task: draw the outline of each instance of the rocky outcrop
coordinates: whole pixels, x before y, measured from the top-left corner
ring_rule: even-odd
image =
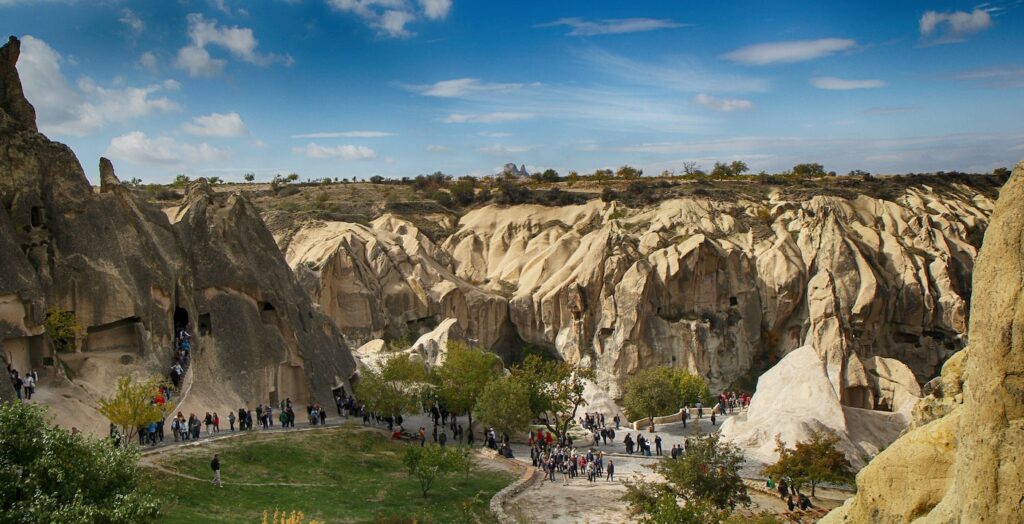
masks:
[[[193,392],[182,409],[198,411],[236,409],[242,405],[288,396],[299,402],[331,398],[331,388],[345,384],[355,365],[334,324],[321,314],[298,283],[254,207],[241,195],[213,195],[202,181],[192,186],[185,201],[172,217],[136,197],[120,183],[109,160],[100,159],[101,191],[94,192],[72,150],[37,133],[31,106],[23,97],[16,69],[18,42],[14,39],[0,50],[0,223],[0,355],[21,372],[34,368],[42,375],[38,400],[50,406],[58,423],[103,433],[107,424],[95,411],[96,399],[110,392],[119,375],[163,375],[172,361],[174,326],[187,324],[195,335]],[[48,311],[71,312],[83,331],[70,353],[54,354],[44,334],[43,323]]]
[[[324,313],[336,321],[350,343],[359,345],[375,338],[401,339],[419,336],[414,327],[427,321],[455,318],[467,336],[490,348],[498,348],[511,331],[508,316],[507,300],[499,294],[479,288],[451,273],[451,259],[412,224],[390,215],[383,215],[368,226],[339,222],[317,222],[305,225],[289,238],[284,246],[286,257]]]
[[[418,338],[410,347],[391,350],[383,339],[374,339],[360,347],[354,352],[360,369],[367,367],[377,369],[381,367],[387,359],[400,354],[406,354],[415,360],[421,361],[430,368],[439,367],[445,360],[450,342],[467,343],[457,319],[445,319],[434,329]]]
[[[1024,370],[1024,265],[1024,161],[1016,166],[1009,182],[1002,189],[978,258],[973,278],[975,292],[970,314],[969,347],[947,362],[939,379],[928,384],[931,395],[916,409],[913,429],[902,436],[859,473],[857,478],[858,494],[827,516],[823,522],[1019,522],[1024,510],[1024,459],[1019,451],[1024,444],[1024,384],[1021,379]]]
[[[919,385],[934,377],[945,360],[963,346],[975,254],[993,205],[996,185],[951,179],[932,185],[908,184],[884,197],[770,191],[768,198],[689,196],[631,209],[617,202],[552,207],[536,205],[486,206],[462,215],[454,232],[436,245],[403,220],[387,215],[368,225],[314,221],[277,235],[290,264],[327,314],[338,322],[350,343],[360,344],[377,337],[394,338],[427,319],[456,318],[468,335],[485,346],[534,344],[569,361],[596,368],[601,387],[618,398],[623,380],[640,369],[660,365],[685,367],[706,377],[714,391],[752,380],[790,351],[809,344],[823,361],[844,407],[891,410],[895,385],[879,383],[868,368],[874,356],[906,363]]]

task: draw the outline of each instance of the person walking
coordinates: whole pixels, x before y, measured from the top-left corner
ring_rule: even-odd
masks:
[[[607,481],[614,481],[614,465],[613,460],[609,459],[607,467]]]
[[[219,454],[214,454],[213,458],[211,462],[211,468],[213,472],[213,477],[212,484],[217,487],[222,488],[221,475],[221,466],[219,458]]]
[[[235,427],[234,427],[236,419],[235,415],[233,411],[230,411],[228,417],[230,431],[235,431]]]
[[[654,440],[655,441],[656,453],[657,457],[662,455],[662,438],[658,435],[657,434]]]

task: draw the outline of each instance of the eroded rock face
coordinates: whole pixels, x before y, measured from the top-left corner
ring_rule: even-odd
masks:
[[[824,361],[843,406],[891,409],[891,386],[880,387],[865,365],[873,357],[891,358],[907,364],[920,384],[935,376],[942,362],[962,346],[976,245],[991,213],[994,193],[954,182],[943,187],[911,187],[890,198],[819,196],[787,201],[778,192],[766,201],[725,201],[702,197],[680,198],[636,209],[595,201],[573,206],[489,206],[471,211],[460,219],[456,232],[436,246],[406,222],[386,216],[367,226],[335,222],[312,222],[279,241],[305,286],[355,345],[383,336],[399,336],[408,323],[425,318],[457,318],[469,337],[491,348],[504,339],[518,339],[549,349],[571,362],[592,366],[613,397],[621,396],[621,380],[640,369],[658,365],[682,366],[706,376],[715,391],[750,373],[759,373],[797,347],[810,344]]]
[[[969,347],[947,362],[939,379],[927,385],[932,394],[915,409],[913,429],[902,436],[866,467],[857,477],[858,494],[825,518],[824,522],[1019,522],[1024,509],[1024,456],[1020,452],[1024,443],[1024,381],[1024,300],[1024,195],[1024,162],[1017,165],[1009,182],[1002,189],[976,265],[969,335]]]
[[[284,249],[288,261],[320,305],[323,312],[334,319],[353,346],[379,337],[400,338],[407,336],[409,325],[422,320],[455,318],[466,335],[488,348],[499,346],[510,331],[507,300],[499,294],[478,287],[452,274],[450,257],[409,222],[385,214],[368,226],[338,222],[318,222],[306,225],[290,237]]]
[[[107,423],[95,410],[97,399],[111,392],[118,375],[165,375],[172,361],[174,324],[186,323],[195,335],[193,388],[182,409],[200,412],[232,409],[289,396],[298,402],[331,399],[331,387],[345,384],[355,365],[335,326],[317,310],[295,278],[255,209],[243,196],[215,197],[201,181],[193,186],[172,222],[164,212],[136,198],[118,179],[109,160],[100,159],[101,192],[95,194],[72,150],[37,133],[31,104],[23,97],[17,72],[18,42],[13,40],[0,49],[0,221],[0,340],[3,357],[23,373],[34,367],[42,378],[37,399],[51,407],[58,423],[103,434]],[[43,322],[48,310],[72,311],[84,331],[72,353],[53,355],[44,336]]]

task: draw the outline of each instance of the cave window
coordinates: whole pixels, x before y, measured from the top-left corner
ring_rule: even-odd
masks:
[[[199,334],[202,336],[207,336],[212,334],[212,326],[211,317],[209,313],[203,313],[199,315],[198,324]]]
[[[176,307],[174,313],[173,319],[175,332],[176,333],[181,330],[187,328],[189,324],[189,316],[188,311],[180,307]]]
[[[43,211],[41,207],[37,206],[32,206],[30,212],[30,218],[32,227],[41,227],[43,220]]]
[[[729,297],[729,302],[730,306],[737,306],[738,304],[738,300],[736,296],[733,296]]]

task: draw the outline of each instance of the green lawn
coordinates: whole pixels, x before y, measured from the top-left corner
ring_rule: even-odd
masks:
[[[418,482],[408,476],[402,463],[403,449],[410,444],[390,442],[383,433],[343,427],[306,432],[255,434],[193,448],[176,450],[156,460],[159,465],[169,470],[201,479],[189,479],[150,467],[143,468],[147,480],[162,502],[160,522],[193,524],[197,522],[259,522],[264,510],[302,511],[308,518],[326,522],[492,522],[493,518],[487,508],[490,497],[514,480],[510,474],[487,469],[443,478],[437,481],[425,500],[421,495]],[[215,451],[221,455],[223,489],[211,487],[209,463]],[[247,486],[236,483],[267,484],[288,484]]]

